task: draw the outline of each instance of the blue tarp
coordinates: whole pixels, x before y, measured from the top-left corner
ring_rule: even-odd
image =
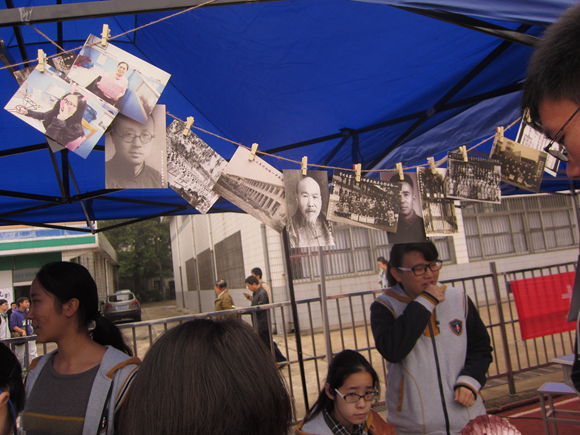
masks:
[[[169,113],[183,120],[194,115],[195,126],[243,145],[259,144],[259,150],[297,161],[308,155],[308,163],[343,168],[362,162],[363,170],[392,169],[398,161],[407,167],[425,163],[428,156],[439,157],[463,144],[475,144],[494,134],[495,127],[509,125],[519,117],[520,89],[532,48],[398,7],[413,8],[429,12],[449,12],[485,21],[491,25],[541,38],[546,26],[576,1],[504,0],[459,1],[319,0],[287,0],[196,9],[115,39],[112,43],[172,74],[159,103],[166,105]],[[43,135],[4,110],[0,112],[0,223],[15,221],[41,223],[83,220],[85,216],[72,179],[70,185],[70,201],[62,197],[48,149],[16,154],[14,150],[46,142]],[[69,152],[68,159],[90,219],[134,218],[175,212],[188,204],[171,189],[128,190],[104,194],[104,152],[95,149],[85,160]],[[67,50],[81,46],[89,33],[100,35],[103,23],[108,23],[113,36],[171,15],[167,12],[62,22],[62,46]],[[20,26],[28,58],[35,59],[38,47],[50,55],[56,52],[54,45],[30,26]],[[193,130],[225,159],[231,158],[237,146],[210,134]],[[5,105],[19,87],[7,69],[0,71],[0,100]],[[0,27],[0,34],[16,63],[23,60],[13,27]],[[570,187],[564,175],[555,179],[547,175],[543,190],[561,190]],[[53,41],[58,41],[58,24],[50,23],[33,26]],[[266,160],[279,169],[299,169],[299,164],[266,156]],[[211,211],[237,210],[232,204],[220,199]],[[15,1],[15,7],[55,4],[48,1]],[[491,140],[476,150],[489,153]],[[34,209],[54,201],[60,205]],[[505,134],[513,139],[517,126]],[[57,165],[62,169],[61,156],[57,153]],[[190,208],[178,212],[191,213],[196,211]]]

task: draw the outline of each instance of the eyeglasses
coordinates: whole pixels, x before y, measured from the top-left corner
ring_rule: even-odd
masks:
[[[126,130],[120,133],[114,130],[117,135],[126,143],[133,143],[136,138],[138,137],[142,143],[149,143],[156,136],[148,131],[143,131],[139,136],[132,130]]]
[[[355,393],[350,393],[346,395],[344,395],[337,389],[334,391],[348,403],[356,403],[360,401],[360,399],[363,399],[368,402],[372,401],[376,399],[378,395],[378,392],[374,391],[372,391],[368,392],[363,395],[359,395]]]
[[[430,263],[426,265],[418,265],[411,268],[409,268],[397,267],[397,269],[404,271],[412,271],[416,276],[420,276],[426,274],[428,268],[433,272],[439,271],[442,267],[442,261],[438,260],[435,261]]]
[[[549,143],[543,150],[563,162],[568,162],[569,160],[567,153],[562,145],[561,150],[559,145],[559,149],[550,149],[557,141],[563,131],[566,127],[572,120],[580,110],[580,106],[565,123],[559,131],[555,134],[553,138]]]
[[[72,102],[65,98],[66,99],[60,100],[63,102],[69,107],[72,108],[76,108],[79,106],[73,102]]]

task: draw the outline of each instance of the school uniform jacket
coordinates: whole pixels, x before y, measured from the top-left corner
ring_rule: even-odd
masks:
[[[486,381],[486,373],[492,360],[492,350],[489,336],[472,301],[458,289],[450,287],[445,288],[445,302],[439,303],[426,292],[412,301],[398,284],[381,295],[371,306],[371,325],[377,349],[387,361],[387,382],[386,401],[388,422],[395,425],[397,434],[421,434],[442,435],[447,434],[435,360],[434,347],[428,327],[429,322],[433,328],[445,399],[452,434],[458,434],[471,419],[486,413],[479,391]],[[474,405],[468,408],[454,401],[454,390],[460,386],[467,387],[475,393],[477,399]]]

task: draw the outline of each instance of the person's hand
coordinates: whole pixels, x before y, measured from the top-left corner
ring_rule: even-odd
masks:
[[[249,293],[245,292],[244,293],[244,297],[245,295],[246,299],[250,300],[250,296]]]
[[[464,387],[460,387],[455,390],[454,400],[459,403],[466,407],[470,407],[474,404],[476,399],[473,393],[473,391],[468,388]]]
[[[25,106],[21,105],[17,105],[14,110],[17,111],[15,112],[22,115],[26,115],[28,114],[28,110]]]
[[[431,284],[426,287],[424,291],[434,297],[439,301],[439,303],[443,302],[445,300],[445,296],[442,288],[432,284]]]

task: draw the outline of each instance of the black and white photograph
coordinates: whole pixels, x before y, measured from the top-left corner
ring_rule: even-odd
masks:
[[[58,143],[84,158],[87,157],[118,113],[117,109],[98,98],[84,88],[58,75],[51,66],[45,66],[45,72],[39,72],[37,68],[31,73],[5,107],[5,109]]]
[[[355,173],[335,170],[333,174],[331,191],[327,216],[330,221],[349,224],[379,230],[396,232],[397,226],[397,216],[399,212],[399,200],[401,185],[375,179],[361,177],[360,182],[356,181]]]
[[[541,151],[550,143],[550,139],[548,138],[530,123],[525,115],[520,125],[516,138],[516,142],[536,150]],[[545,161],[544,170],[547,173],[555,177],[559,168],[560,160],[548,154]],[[555,143],[553,147],[559,147],[559,143]]]
[[[417,173],[422,209],[422,214],[424,222],[426,235],[451,234],[458,232],[458,223],[455,208],[455,201],[445,197],[445,193],[444,182],[447,170],[439,168],[432,172],[431,168],[419,167]]]
[[[328,209],[329,201],[328,172],[309,170],[305,176],[301,170],[283,170],[289,218],[287,228],[291,248],[300,248],[330,246],[335,246],[331,223],[327,220],[326,211]]]
[[[534,149],[506,138],[499,131],[495,137],[490,156],[490,158],[496,159],[501,162],[502,170],[501,168],[502,181],[520,188],[535,192],[539,192],[546,162],[548,154],[546,152]]]
[[[396,232],[388,232],[387,235],[389,244],[402,243],[417,243],[427,241],[424,225],[416,173],[404,172],[402,180],[398,172],[381,172],[380,175],[381,180],[389,181],[392,184],[401,186],[401,190],[399,196],[399,213],[397,217],[397,228]]]
[[[227,161],[218,154],[191,130],[186,137],[182,134],[186,124],[178,120],[174,120],[167,129],[166,137],[167,143],[167,160],[168,184],[195,208],[205,214],[220,197],[212,189],[227,165]]]
[[[285,196],[284,178],[281,172],[256,155],[252,161],[248,159],[250,151],[242,147],[238,147],[222,174],[213,188],[214,192],[223,197],[246,212],[278,232],[282,232],[287,220],[287,212]]]
[[[56,73],[62,77],[66,77],[73,65],[77,56],[76,56],[75,52],[67,52],[47,59],[47,63],[56,71]]]
[[[83,48],[77,57],[69,73],[68,77],[118,109],[120,113],[141,123],[145,123],[151,113],[170,78],[170,74],[139,58],[109,43],[104,47],[100,45],[101,37],[90,35],[87,39]]]
[[[164,105],[157,105],[145,124],[140,123],[132,119],[120,114],[116,117],[105,137],[105,179],[106,187],[111,189],[122,188],[132,189],[137,188],[167,188],[166,131],[166,118]]]
[[[448,171],[445,183],[445,194],[447,198],[484,202],[501,203],[501,191],[500,187],[501,177],[501,162],[498,160],[469,156],[466,163],[460,153],[448,153]]]

